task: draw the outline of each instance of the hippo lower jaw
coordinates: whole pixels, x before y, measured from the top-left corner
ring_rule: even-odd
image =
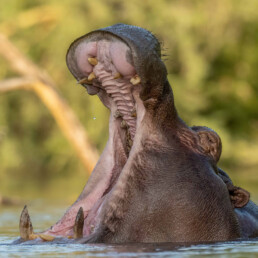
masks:
[[[75,53],[76,63],[81,74],[78,79],[78,83],[82,84],[91,96],[97,94],[104,105],[110,109],[109,130],[109,138],[106,146],[87,184],[79,197],[73,205],[68,209],[63,217],[53,226],[43,233],[49,235],[71,237],[77,238],[78,232],[76,220],[79,209],[83,210],[84,223],[79,223],[83,227],[82,236],[88,236],[95,232],[103,218],[103,214],[106,206],[110,204],[110,196],[112,195],[114,187],[119,181],[119,177],[126,165],[128,159],[133,152],[140,138],[140,130],[145,111],[140,95],[141,84],[140,79],[134,68],[128,61],[130,50],[126,44],[110,35],[102,40],[83,43]]]

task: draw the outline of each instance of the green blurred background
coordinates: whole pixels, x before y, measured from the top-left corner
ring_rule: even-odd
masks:
[[[108,113],[96,96],[88,96],[85,90],[77,85],[66,67],[65,56],[70,43],[78,37],[92,30],[118,23],[125,23],[141,26],[153,32],[162,42],[164,58],[172,85],[179,114],[189,125],[203,125],[213,128],[222,137],[223,151],[219,166],[228,172],[236,184],[248,189],[254,196],[258,196],[258,103],[257,99],[258,87],[258,0],[230,0],[219,1],[213,0],[187,0],[183,1],[155,0],[136,1],[96,0],[73,1],[69,0],[9,0],[0,2],[0,32],[7,36],[22,52],[42,69],[47,71],[56,83],[60,92],[81,120],[92,141],[101,153],[108,136]],[[62,198],[67,201],[74,200],[82,189],[87,179],[87,174],[72,148],[64,137],[50,113],[33,92],[21,91],[14,91],[0,95],[0,194],[25,198]],[[0,56],[0,79],[12,78],[15,74]]]

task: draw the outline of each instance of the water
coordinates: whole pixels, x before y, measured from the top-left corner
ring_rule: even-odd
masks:
[[[155,244],[131,244],[115,245],[93,244],[55,244],[47,243],[35,245],[22,244],[18,245],[12,245],[11,243],[18,238],[18,226],[20,213],[23,207],[21,206],[13,207],[0,207],[0,257],[82,257],[224,257],[258,257],[258,240],[224,242],[220,243],[200,244],[196,245],[192,244],[187,245],[183,245],[171,243]],[[57,221],[67,208],[63,206],[57,206],[39,200],[28,205],[34,228],[36,232],[47,228],[52,224]]]

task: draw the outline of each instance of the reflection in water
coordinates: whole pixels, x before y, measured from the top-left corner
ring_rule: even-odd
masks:
[[[0,256],[9,257],[19,256],[34,257],[66,257],[74,256],[79,257],[198,257],[202,256],[217,257],[258,257],[258,239],[246,241],[237,241],[217,243],[201,244],[189,244],[170,243],[134,244],[113,245],[95,244],[73,244],[41,243],[34,245],[29,245],[25,243],[18,245],[12,245],[11,243],[18,238],[18,225],[20,212],[23,207],[8,207],[6,208],[0,207]],[[64,211],[64,207],[60,207],[45,205],[41,202],[31,205],[30,212],[35,231],[37,232],[48,227],[61,217]]]

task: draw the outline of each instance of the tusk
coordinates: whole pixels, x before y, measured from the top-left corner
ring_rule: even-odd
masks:
[[[20,235],[23,240],[30,240],[30,235],[34,234],[33,233],[33,229],[30,217],[28,211],[26,204],[23,209],[21,214],[20,219],[19,225]]]
[[[136,85],[140,83],[141,82],[141,78],[137,75],[133,76],[130,80],[130,82],[134,85]]]
[[[88,77],[88,81],[90,81],[90,82],[97,77],[95,75],[92,71],[92,73],[90,73]]]
[[[96,58],[90,57],[89,56],[88,61],[89,63],[94,66],[98,64],[98,60]]]
[[[81,84],[92,84],[92,82],[87,79],[89,78],[86,77],[82,79],[81,79],[76,83]]]
[[[47,241],[52,241],[56,238],[53,236],[44,234],[40,234],[38,235],[42,240]]]
[[[84,219],[84,214],[83,209],[84,208],[80,207],[77,214],[75,219],[75,223],[73,228],[74,234],[74,239],[82,238],[83,236]]]
[[[118,79],[122,77],[120,73],[116,73],[113,78],[114,79]]]

